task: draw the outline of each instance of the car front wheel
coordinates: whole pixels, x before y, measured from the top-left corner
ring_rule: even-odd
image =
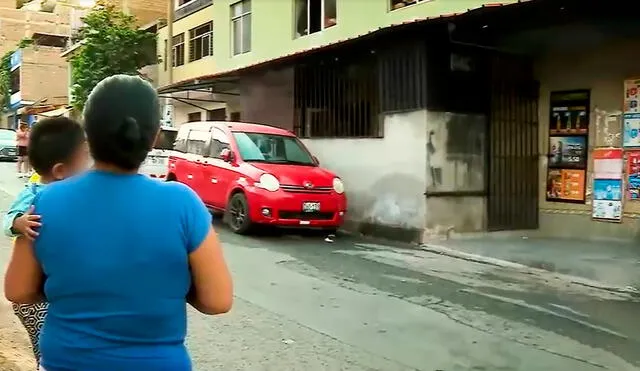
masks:
[[[252,225],[249,215],[249,209],[247,199],[243,193],[235,193],[230,199],[227,206],[224,219],[234,233],[240,234],[244,234],[248,233]]]

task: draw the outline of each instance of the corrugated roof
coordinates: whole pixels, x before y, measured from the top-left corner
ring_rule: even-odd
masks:
[[[518,0],[515,2],[498,2],[483,4],[482,6],[468,9],[463,12],[444,14],[438,16],[417,18],[411,20],[393,24],[376,29],[362,34],[336,41],[332,43],[310,48],[299,50],[295,52],[268,59],[254,64],[233,69],[196,77],[180,81],[163,87],[159,87],[157,91],[161,92],[192,83],[198,80],[208,80],[223,77],[249,69],[259,67],[273,62],[285,60],[290,58],[307,54],[311,52],[333,46],[335,46],[383,31],[400,26],[450,18],[462,15],[473,11],[477,11],[483,9],[511,6],[532,1],[534,0]]]

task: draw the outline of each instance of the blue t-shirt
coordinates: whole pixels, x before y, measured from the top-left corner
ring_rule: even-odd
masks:
[[[41,264],[46,278],[44,290],[50,305],[40,339],[43,367],[48,371],[187,371],[193,369],[184,343],[186,334],[186,296],[192,284],[187,256],[203,242],[211,226],[211,215],[192,189],[178,183],[165,183],[140,175],[121,175],[91,170],[85,174],[49,185],[35,198],[35,212],[41,215],[43,224],[34,246],[37,258]]]

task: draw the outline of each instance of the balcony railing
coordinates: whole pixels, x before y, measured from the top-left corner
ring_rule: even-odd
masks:
[[[213,4],[213,0],[194,0],[181,7],[175,10],[174,20],[178,20],[196,12],[208,6]]]

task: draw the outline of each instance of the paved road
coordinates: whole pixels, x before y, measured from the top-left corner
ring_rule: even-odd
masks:
[[[432,254],[418,250],[380,244],[366,240],[343,237],[332,243],[325,242],[322,236],[300,236],[274,233],[248,237],[233,235],[216,222],[234,278],[237,297],[231,314],[211,318],[191,312],[188,344],[198,371],[227,370],[355,370],[496,371],[637,370],[640,366],[640,323],[637,319],[640,303],[633,298],[579,286],[547,276],[524,276],[520,273]],[[0,209],[7,209],[2,191],[11,193],[21,189],[9,164],[0,164]],[[0,260],[6,259],[9,242],[3,239]]]

